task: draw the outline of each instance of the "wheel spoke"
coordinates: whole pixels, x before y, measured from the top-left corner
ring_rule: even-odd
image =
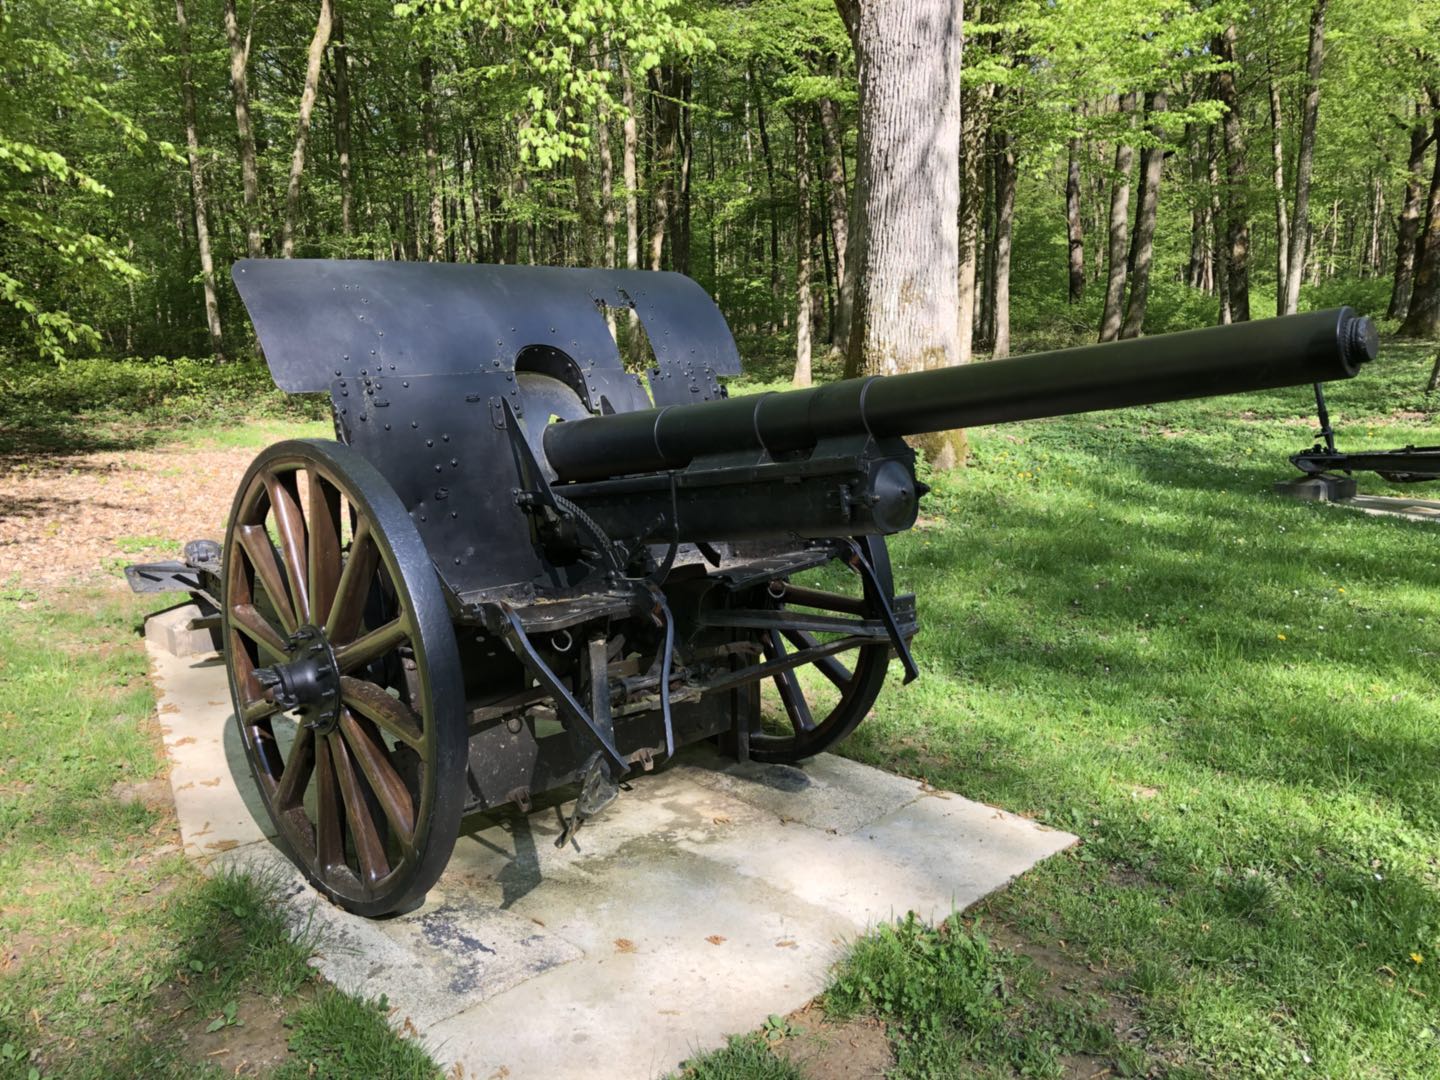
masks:
[[[849,688],[853,680],[853,674],[839,659],[832,655],[818,657],[813,663],[835,687],[843,692]],[[784,635],[801,649],[816,648],[821,644],[815,636],[805,631],[796,631],[786,630]]]
[[[342,644],[351,641],[358,632],[363,615],[365,602],[379,559],[379,553],[369,534],[368,522],[362,517],[356,528],[348,557],[336,587],[335,600],[326,620],[325,629],[331,643]]]
[[[372,885],[389,872],[383,843],[364,798],[364,794],[346,740],[332,732],[326,739],[337,778],[345,813],[345,818],[360,866],[362,879]]]
[[[369,632],[348,644],[335,647],[336,661],[342,673],[348,673],[384,655],[408,639],[408,629],[402,619],[397,618]]]
[[[340,800],[330,739],[318,739],[316,750],[316,860],[321,871],[326,872],[344,866]]]
[[[268,534],[262,526],[250,524],[236,527],[236,534],[257,578],[267,594],[286,633],[293,633],[297,626],[284,581]]]
[[[236,677],[236,684],[239,689],[242,702],[249,704],[263,698],[263,690],[254,674],[255,666],[239,632],[232,626],[229,637],[229,648],[228,652]]]
[[[309,514],[308,545],[309,595],[312,621],[319,623],[328,618],[334,601],[341,571],[340,516],[340,492],[312,468],[307,473],[307,497]]]
[[[316,743],[313,730],[302,726],[297,729],[294,741],[273,796],[273,800],[276,810],[283,813],[300,805],[307,785],[315,770],[316,760]]]
[[[390,823],[398,841],[407,854],[412,850],[414,835],[414,815],[410,792],[392,765],[383,746],[348,709],[342,709],[340,716],[340,730],[355,760],[359,765]]]
[[[273,473],[265,475],[264,481],[270,500],[280,541],[279,545],[289,584],[293,607],[300,623],[310,623],[310,608],[308,578],[306,571],[306,531],[295,488],[297,475],[290,471],[284,479]]]
[[[280,635],[260,613],[254,604],[234,604],[231,609],[231,621],[233,626],[245,634],[279,661],[287,660],[288,656],[283,640]]]
[[[778,672],[772,676],[792,726],[798,735],[815,730],[815,724],[801,686],[793,668]],[[787,654],[780,638],[773,634],[765,634],[763,647],[768,660],[783,660]]]
[[[417,718],[409,706],[393,697],[377,684],[342,675],[341,681],[341,702],[378,725],[394,737],[418,749],[422,747],[424,736]]]
[[[248,725],[256,723],[261,720],[274,715],[282,711],[282,707],[278,704],[262,697],[249,702],[243,707],[241,719]]]

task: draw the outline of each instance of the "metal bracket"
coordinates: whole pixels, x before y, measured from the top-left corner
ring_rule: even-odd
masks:
[[[506,603],[493,604],[493,610],[498,611],[504,621],[503,633],[516,653],[554,699],[557,706],[584,725],[610,763],[616,770],[615,777],[623,777],[630,769],[629,763],[617,749],[611,736],[597,723],[595,718],[579,701],[539,654],[512,607]],[[595,693],[593,686],[595,679],[608,679],[607,671],[602,668],[592,673],[592,700]]]
[[[849,564],[859,572],[866,585],[873,593],[880,609],[880,614],[891,643],[906,673],[903,683],[907,684],[917,678],[919,673],[908,644],[901,633],[886,591],[879,580],[873,567],[855,540],[847,540],[851,555]]]

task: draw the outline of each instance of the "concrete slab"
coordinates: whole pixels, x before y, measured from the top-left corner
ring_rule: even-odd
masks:
[[[216,866],[237,865],[278,877],[295,930],[318,938],[314,963],[329,980],[354,993],[389,997],[398,1024],[409,1018],[438,1059],[476,1077],[612,1078],[666,1075],[692,1054],[804,1004],[817,992],[847,943],[870,926],[912,910],[930,920],[961,910],[1076,839],[1003,812],[842,758],[823,755],[800,768],[726,762],[707,747],[690,748],[675,765],[644,777],[561,851],[561,808],[469,822],[444,876],[419,911],[375,922],[351,916],[320,898],[274,847],[234,731],[222,665],[215,658],[172,657],[150,644],[185,851]]]
[[[1431,523],[1440,522],[1440,501],[1396,496],[1377,496],[1360,494],[1334,505],[1378,516],[1390,516]]]

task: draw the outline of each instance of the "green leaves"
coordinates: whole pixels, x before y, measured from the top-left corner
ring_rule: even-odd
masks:
[[[704,32],[686,19],[677,0],[447,0],[443,4],[397,3],[394,13],[414,20],[416,35],[437,35],[478,30],[487,37],[498,37],[497,64],[483,69],[486,80],[505,80],[520,88],[524,105],[514,113],[517,149],[521,162],[536,170],[544,171],[568,159],[584,160],[590,151],[591,133],[587,116],[624,113],[612,91],[614,69],[622,57],[637,80],[670,57],[689,57],[714,46]],[[456,79],[480,73],[478,68],[463,65]],[[591,64],[592,51],[600,65]]]

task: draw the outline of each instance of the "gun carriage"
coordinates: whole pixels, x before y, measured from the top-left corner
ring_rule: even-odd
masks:
[[[884,538],[913,526],[923,493],[907,434],[1350,377],[1376,352],[1374,325],[1347,309],[780,393],[729,398],[720,380],[741,372],[735,343],[716,306],[698,285],[681,275],[630,271],[287,260],[238,262],[233,275],[276,383],[285,391],[330,393],[336,440],[285,440],[259,453],[238,487],[223,543],[191,543],[184,562],[129,568],[134,588],[189,590],[216,608],[235,714],[254,779],[285,850],[316,887],[349,910],[377,917],[416,904],[446,866],[464,815],[511,805],[525,812],[544,792],[579,785],[563,841],[615,797],[620,780],[706,738],[740,758],[793,763],[832,747],[867,716],[895,657],[907,682],[918,674],[909,646],[917,628],[914,596],[897,593]],[[646,380],[626,372],[605,316],[608,308],[642,324],[655,358]]]

